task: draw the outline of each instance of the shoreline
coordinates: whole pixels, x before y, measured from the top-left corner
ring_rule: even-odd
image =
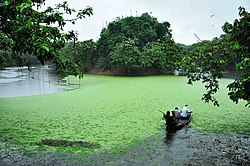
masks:
[[[101,165],[154,165],[177,165],[175,164],[186,166],[197,165],[220,165],[225,166],[229,165],[233,166],[240,165],[250,165],[250,136],[232,133],[223,134],[204,132],[198,132],[191,128],[184,128],[171,135],[167,135],[164,131],[156,135],[136,144],[136,146],[120,148],[119,151],[106,151],[99,153],[91,153],[86,155],[82,154],[52,153],[46,153],[46,151],[37,152],[32,155],[33,157],[26,155],[15,148],[7,145],[5,142],[0,141],[0,165],[6,165],[4,166],[12,165],[16,166],[25,165],[66,165],[70,166]]]

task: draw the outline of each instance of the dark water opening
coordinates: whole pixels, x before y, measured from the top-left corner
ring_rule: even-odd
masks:
[[[38,95],[42,94],[55,93],[65,91],[65,90],[66,89],[61,86],[66,84],[62,81],[62,77],[56,74],[56,73],[53,69],[48,67],[49,66],[36,66],[32,68],[30,72],[26,67],[19,68],[21,67],[8,67],[1,70],[0,71],[0,98],[23,96]]]

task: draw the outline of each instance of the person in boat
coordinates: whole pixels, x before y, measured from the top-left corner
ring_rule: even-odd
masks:
[[[173,115],[172,117],[170,114],[170,111],[167,111],[166,114],[163,115],[164,119],[165,117],[166,123],[166,124],[168,127],[176,125],[175,119]]]
[[[188,114],[192,112],[189,110],[189,109],[187,104],[186,104],[181,111],[181,119],[186,120],[188,119]]]
[[[175,112],[175,117],[176,119],[180,119],[181,117],[181,112],[178,107],[175,107],[174,114]]]
[[[171,112],[173,113],[177,123],[179,123],[179,122],[181,118],[181,112],[178,107],[174,107],[176,108]]]

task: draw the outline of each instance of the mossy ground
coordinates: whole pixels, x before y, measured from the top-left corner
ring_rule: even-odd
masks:
[[[40,141],[47,139],[56,140],[83,141],[100,144],[101,148],[96,149],[96,151],[114,149],[118,148],[154,135],[159,132],[164,121],[161,114],[158,110],[166,111],[178,106],[182,108],[183,105],[188,103],[194,115],[191,124],[195,128],[202,131],[225,132],[233,132],[250,134],[249,124],[250,109],[245,107],[245,103],[241,102],[237,105],[228,99],[226,86],[231,80],[220,80],[221,87],[219,92],[216,96],[220,103],[220,107],[215,107],[211,104],[206,103],[200,100],[204,91],[203,87],[199,82],[192,86],[186,84],[186,77],[170,76],[123,77],[85,75],[81,81],[81,85],[79,89],[53,94],[35,96],[0,99],[0,138],[12,143],[16,144],[28,151],[40,149],[58,150],[67,152],[82,153],[86,153],[94,149],[71,147],[50,147],[38,145]],[[70,78],[70,83],[78,83],[78,79]]]

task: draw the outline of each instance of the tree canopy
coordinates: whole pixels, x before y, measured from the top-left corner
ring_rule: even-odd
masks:
[[[146,68],[154,67],[161,68],[165,69],[171,66],[168,62],[170,61],[173,54],[175,55],[177,50],[171,34],[170,23],[168,22],[159,23],[156,18],[153,17],[147,13],[145,13],[140,16],[131,16],[123,18],[117,18],[114,22],[109,23],[107,27],[103,29],[100,35],[100,38],[97,42],[97,52],[99,56],[99,66],[106,69],[124,67],[128,67],[128,69],[133,66],[141,67]]]
[[[61,4],[57,4],[54,8],[50,7],[42,11],[37,9],[44,5],[46,0],[2,0],[0,3],[0,49],[11,51],[12,57],[16,62],[18,66],[23,66],[23,55],[26,53],[32,54],[36,56],[43,65],[45,61],[53,60],[62,68],[67,68],[71,70],[75,74],[77,73],[77,69],[73,62],[66,59],[61,59],[58,55],[58,51],[65,46],[65,42],[68,41],[73,40],[73,41],[77,40],[77,36],[76,32],[72,31],[65,33],[62,32],[64,27],[67,22],[70,22],[74,24],[76,20],[84,18],[92,14],[92,7],[86,7],[85,9],[77,11],[69,7],[66,1]],[[64,14],[70,14],[77,12],[76,17],[71,19],[64,19]]]
[[[88,40],[80,42],[81,41],[79,41],[75,43],[72,42],[67,44],[66,45],[63,49],[60,50],[60,57],[63,59],[70,59],[74,62],[75,62],[81,72],[85,72],[93,68],[97,60],[96,53],[96,43],[92,40]]]

